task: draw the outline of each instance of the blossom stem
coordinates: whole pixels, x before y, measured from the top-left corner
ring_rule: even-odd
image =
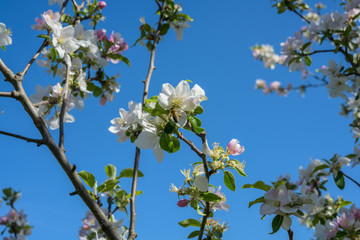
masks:
[[[136,213],[135,206],[136,194],[137,184],[138,172],[140,157],[140,149],[136,146],[134,165],[133,172],[132,185],[130,203],[130,222],[128,240],[134,240],[137,235],[135,231],[135,225]],[[164,0],[160,9],[160,18],[153,42],[150,57],[149,65],[146,77],[144,81],[144,87],[142,101],[143,106],[148,96],[148,93],[150,82],[155,66],[154,67],[156,49],[158,41],[160,34],[160,29],[164,20],[164,16],[163,13],[167,4],[167,0]]]
[[[289,240],[293,240],[294,232],[289,228],[290,229],[286,232],[288,232]]]
[[[341,171],[344,176],[353,182],[359,187],[360,187],[360,183],[355,180],[343,172]]]

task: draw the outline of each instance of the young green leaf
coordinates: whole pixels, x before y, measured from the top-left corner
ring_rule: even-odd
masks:
[[[133,176],[133,168],[129,168],[122,170],[120,174],[117,178],[118,179],[122,178],[123,177],[132,178]],[[138,172],[138,177],[143,177],[144,175],[139,169]]]
[[[273,234],[277,232],[280,228],[283,222],[284,217],[280,215],[276,215],[273,220],[272,223],[272,228],[273,232],[269,234]]]
[[[115,166],[111,164],[110,164],[105,167],[105,171],[108,177],[111,178],[115,178],[116,176],[116,171],[117,171]]]
[[[180,226],[185,227],[193,226],[194,227],[201,227],[201,225],[200,221],[199,221],[195,219],[186,219],[188,220],[184,220],[178,223]]]
[[[94,175],[90,173],[85,171],[82,171],[77,174],[84,180],[84,181],[89,187],[93,188],[95,184],[95,179]]]
[[[343,190],[345,186],[345,181],[343,173],[340,170],[334,178],[334,180],[339,189]]]
[[[232,173],[229,171],[224,170],[224,182],[227,188],[231,190],[231,191],[235,191],[236,187],[235,179]]]

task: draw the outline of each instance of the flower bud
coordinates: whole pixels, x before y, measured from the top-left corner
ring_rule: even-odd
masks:
[[[236,139],[232,139],[229,143],[227,147],[227,152],[228,154],[233,155],[235,156],[240,154],[244,152],[244,150],[245,150],[243,146],[240,146],[239,141]]]
[[[106,2],[104,1],[99,1],[98,4],[98,6],[101,10],[106,7]]]
[[[177,205],[180,207],[186,207],[188,205],[189,201],[185,199],[182,199],[178,201]]]
[[[1,217],[0,220],[0,225],[5,225],[8,221],[8,217],[4,216],[5,217]]]

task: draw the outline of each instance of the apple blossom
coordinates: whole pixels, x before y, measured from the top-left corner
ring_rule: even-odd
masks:
[[[11,34],[10,29],[7,29],[5,24],[0,22],[0,47],[6,46],[12,44],[12,40],[10,36]]]
[[[176,36],[177,40],[181,41],[183,38],[183,31],[185,28],[189,28],[190,26],[187,22],[175,21],[176,22],[171,22],[170,26],[175,30],[176,34]]]
[[[240,146],[239,141],[236,139],[232,139],[227,146],[227,150],[226,151],[229,155],[233,155],[234,156],[239,155],[245,151],[244,147],[242,146]]]

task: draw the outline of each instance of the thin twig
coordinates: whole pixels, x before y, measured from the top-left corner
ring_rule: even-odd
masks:
[[[67,63],[66,66],[66,73],[65,86],[63,90],[62,98],[62,102],[59,119],[59,148],[63,150],[64,150],[64,117],[66,109],[67,100],[68,96],[69,81],[70,75],[70,68],[71,68]]]
[[[136,146],[134,165],[133,172],[132,185],[130,203],[130,224],[129,231],[128,240],[134,240],[137,235],[135,231],[136,212],[135,207],[136,196],[137,184],[138,172],[140,157],[140,149]],[[162,23],[164,19],[163,12],[167,4],[167,0],[164,0],[161,7],[160,12],[160,17],[159,21],[153,42],[150,57],[149,65],[147,75],[144,81],[144,86],[142,102],[143,106],[148,96],[149,87],[152,74],[155,68],[154,64],[155,60],[155,56],[157,44],[159,38],[160,30]]]
[[[305,21],[309,24],[310,24],[310,21],[307,19],[300,13],[295,9],[291,10],[292,9],[288,9],[293,12]]]
[[[38,107],[42,105],[48,104],[51,103],[47,100],[43,101],[36,103],[33,104],[34,107]]]
[[[355,180],[343,172],[341,171],[344,176],[353,182],[357,185],[359,186],[357,187],[360,187],[360,183]]]
[[[42,51],[49,43],[49,39],[45,39],[42,44],[38,50],[28,63],[25,67],[21,74],[24,76],[27,72],[36,59],[38,58]],[[48,32],[48,36],[50,36],[50,33],[52,32]]]
[[[317,50],[307,53],[297,53],[301,56],[308,56],[320,53],[324,53],[333,52],[336,50],[334,49],[329,49],[327,50]]]
[[[44,144],[44,141],[41,139],[34,139],[25,137],[20,135],[7,132],[3,131],[0,131],[0,134],[13,137],[16,138],[24,140],[28,142],[32,142],[37,144],[37,146],[40,146]]]

